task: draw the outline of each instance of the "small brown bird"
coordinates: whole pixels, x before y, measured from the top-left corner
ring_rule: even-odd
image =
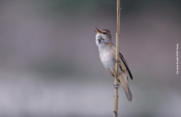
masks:
[[[97,27],[95,31],[97,33],[95,37],[95,41],[99,51],[99,56],[101,61],[103,65],[112,75],[114,77],[115,68],[116,58],[116,54],[115,56],[116,51],[115,46],[112,44],[110,31],[107,29],[105,29],[99,30]],[[130,102],[132,99],[132,95],[131,91],[129,87],[128,80],[128,75],[132,80],[133,78],[131,72],[129,69],[128,65],[126,61],[121,53],[119,53],[119,61],[118,59],[119,65],[119,75],[118,80],[122,85],[126,95],[127,98]]]

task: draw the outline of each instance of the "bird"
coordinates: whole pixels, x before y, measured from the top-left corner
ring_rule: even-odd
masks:
[[[103,65],[110,73],[114,78],[115,68],[115,63],[118,62],[119,64],[118,82],[121,83],[125,93],[128,100],[128,101],[132,101],[133,96],[132,95],[131,91],[129,87],[128,80],[128,78],[129,76],[132,81],[133,79],[133,77],[131,72],[125,59],[121,53],[119,51],[119,60],[116,60],[116,49],[111,40],[111,33],[109,29],[105,29],[99,30],[97,27],[96,30],[93,30],[96,32],[95,39],[96,44],[98,48],[99,54],[100,59]]]

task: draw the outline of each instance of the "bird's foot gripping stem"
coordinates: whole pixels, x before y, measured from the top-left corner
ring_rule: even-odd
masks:
[[[113,84],[116,89],[120,88],[119,87],[119,83],[117,84],[115,83]]]

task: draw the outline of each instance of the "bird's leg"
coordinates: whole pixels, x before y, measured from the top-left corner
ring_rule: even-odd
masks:
[[[116,63],[120,63],[120,60],[114,58],[114,60]]]
[[[113,84],[115,88],[119,88],[119,83],[117,85],[116,81],[114,81],[114,84]],[[114,73],[115,74],[116,74],[115,71],[116,73],[115,69],[113,69]],[[117,78],[118,82],[119,82],[119,78],[118,80]]]

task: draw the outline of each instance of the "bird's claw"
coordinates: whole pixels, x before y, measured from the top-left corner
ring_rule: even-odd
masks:
[[[120,60],[115,59],[115,62],[120,63]]]

